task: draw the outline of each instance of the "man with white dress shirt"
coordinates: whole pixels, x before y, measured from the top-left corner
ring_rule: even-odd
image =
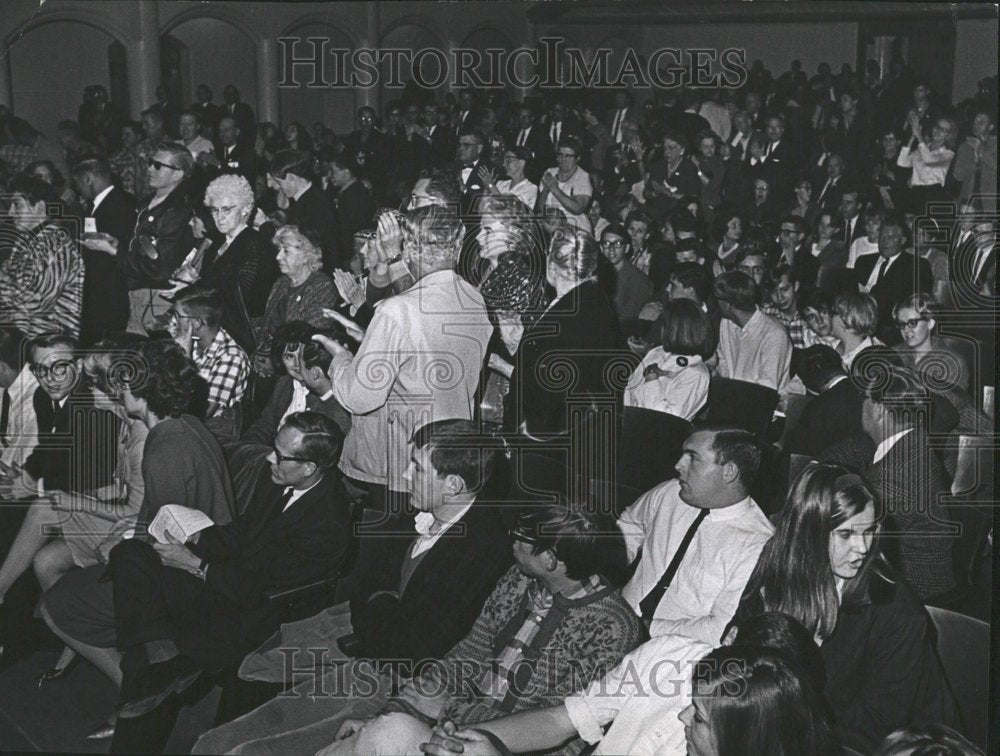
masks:
[[[727,623],[731,620],[763,546],[772,535],[773,527],[749,494],[760,464],[761,444],[752,433],[738,429],[719,428],[694,431],[685,442],[677,466],[678,478],[660,485],[643,495],[621,515],[618,524],[625,538],[630,559],[640,555],[637,569],[621,594],[647,624],[652,638],[671,634],[684,636],[710,644],[717,644]]]
[[[197,111],[187,110],[182,113],[179,120],[179,131],[182,144],[188,149],[192,156],[197,160],[200,154],[205,153],[211,155],[215,149],[213,143],[201,135],[201,117]]]

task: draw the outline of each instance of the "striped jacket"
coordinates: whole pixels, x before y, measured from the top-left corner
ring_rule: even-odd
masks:
[[[76,242],[64,227],[47,220],[33,230],[19,233],[10,256],[0,267],[0,321],[16,325],[28,338],[52,331],[65,331],[79,337],[84,279],[84,263]]]

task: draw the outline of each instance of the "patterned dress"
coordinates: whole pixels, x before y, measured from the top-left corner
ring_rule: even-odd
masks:
[[[77,245],[68,232],[58,224],[46,221],[31,231],[18,233],[11,255],[0,267],[0,321],[16,325],[28,338],[52,331],[64,331],[79,337],[84,277],[84,264]]]

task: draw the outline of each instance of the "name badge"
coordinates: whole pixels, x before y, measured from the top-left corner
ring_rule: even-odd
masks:
[[[97,233],[96,219],[93,217],[86,217],[84,220],[84,233],[90,234]]]
[[[229,167],[238,168],[240,167],[239,161],[235,160],[231,160],[227,162]]]

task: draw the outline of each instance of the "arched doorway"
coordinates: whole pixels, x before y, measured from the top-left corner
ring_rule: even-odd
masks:
[[[192,17],[185,20],[169,29],[168,37],[174,40],[162,48],[162,67],[166,70],[176,64],[180,103],[183,108],[193,101],[194,92],[199,84],[207,84],[214,92],[214,102],[218,105],[222,103],[222,91],[227,84],[234,84],[240,92],[243,100],[254,106],[257,87],[256,62],[253,42],[242,30],[222,19],[211,17]]]

